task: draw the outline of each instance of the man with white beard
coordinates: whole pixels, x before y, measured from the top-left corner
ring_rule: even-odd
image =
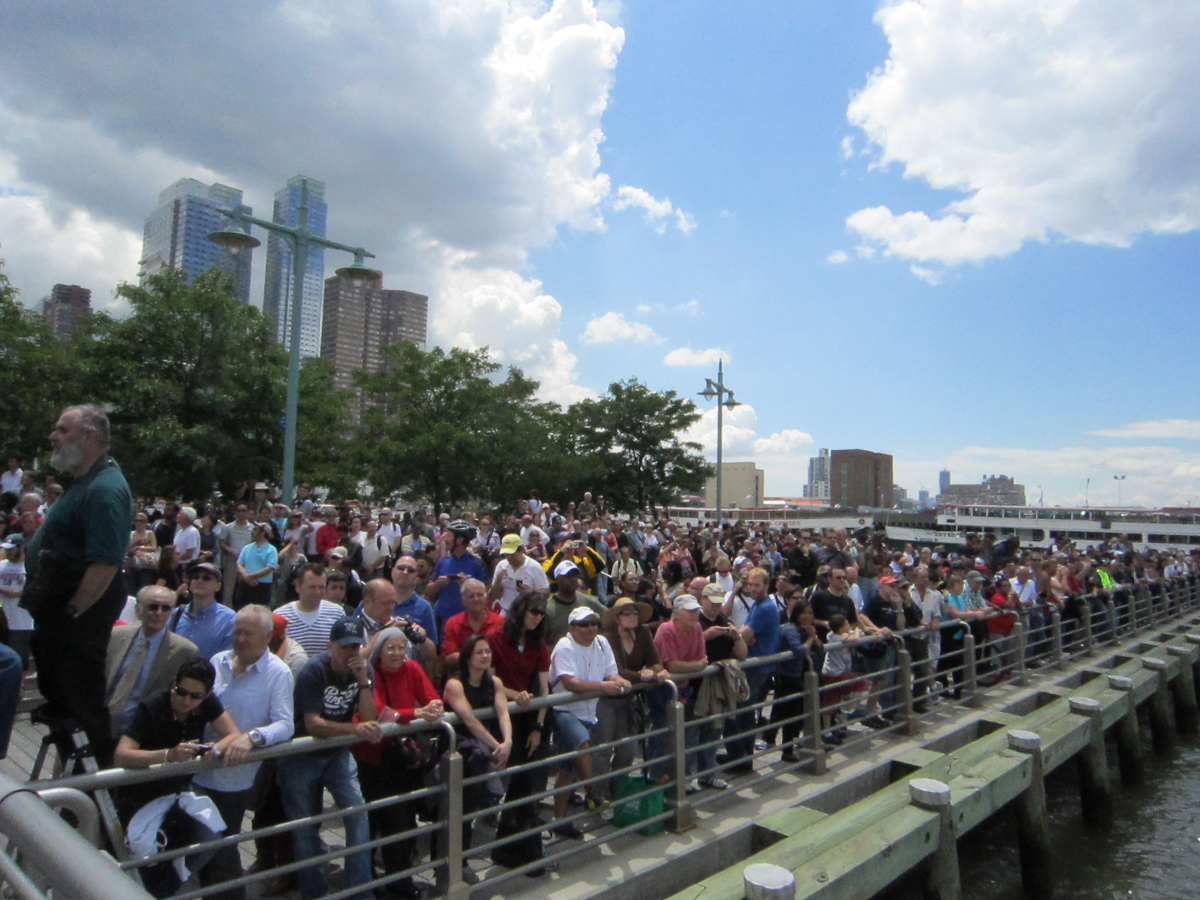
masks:
[[[27,579],[20,605],[33,615],[32,651],[37,664],[38,686],[46,702],[43,712],[51,717],[72,719],[83,727],[103,765],[110,744],[105,672],[106,652],[114,621],[127,600],[121,575],[134,507],[129,487],[117,463],[108,454],[110,431],[107,416],[97,405],[80,405],[63,410],[51,435],[51,467],[74,477],[64,496],[47,509],[46,518],[27,547]]]

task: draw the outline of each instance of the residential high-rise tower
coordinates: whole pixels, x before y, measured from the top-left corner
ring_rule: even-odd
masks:
[[[60,338],[70,337],[74,332],[80,318],[91,312],[90,302],[91,290],[77,285],[56,284],[49,295],[43,299],[43,310],[52,331]]]
[[[241,206],[243,194],[241,190],[217,183],[206,185],[194,179],[184,177],[160,193],[158,206],[145,221],[140,276],[141,284],[145,285],[147,278],[164,268],[182,268],[189,281],[215,266],[233,278],[235,295],[244,302],[249,302],[252,252],[247,249],[235,255],[206,238],[208,234],[222,229],[228,221],[216,209]]]
[[[292,306],[293,274],[291,245],[286,239],[272,232],[268,238],[263,311],[271,320],[278,340],[286,345],[289,341]],[[310,247],[300,301],[301,317],[300,352],[302,357],[314,357],[321,354],[321,343],[324,265],[324,247]],[[303,186],[307,185],[308,228],[313,235],[324,237],[326,232],[327,206],[324,201],[324,182],[298,175],[290,179],[274,198],[273,222],[291,227],[296,227]]]

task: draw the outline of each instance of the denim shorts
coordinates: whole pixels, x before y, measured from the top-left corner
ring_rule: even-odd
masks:
[[[590,726],[581,721],[574,713],[559,709],[554,709],[555,723],[559,738],[560,751],[566,753],[573,752],[590,739]],[[575,761],[578,757],[563,760],[560,764],[560,770],[569,772],[574,771]]]

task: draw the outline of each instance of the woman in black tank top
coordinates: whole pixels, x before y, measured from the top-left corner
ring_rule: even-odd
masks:
[[[512,748],[512,729],[504,687],[500,679],[490,674],[492,655],[490,644],[483,635],[472,635],[464,642],[460,654],[460,670],[457,676],[448,679],[444,692],[444,700],[461,721],[455,726],[459,736],[458,748],[464,757],[464,773],[467,778],[504,768]],[[484,781],[468,785],[464,792],[464,815],[487,807],[498,800]],[[472,823],[468,820],[463,823],[462,845],[465,852],[470,846]],[[464,880],[473,883],[478,880],[464,864]],[[495,715],[481,721],[475,713],[493,709]]]

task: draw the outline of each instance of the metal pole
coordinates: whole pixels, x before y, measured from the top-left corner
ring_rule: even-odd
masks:
[[[723,427],[723,418],[724,396],[725,392],[723,382],[723,362],[719,359],[718,366],[717,393],[717,427],[718,435],[717,458],[716,487],[716,523],[718,540],[721,532],[722,492]]]
[[[294,493],[294,478],[298,406],[298,395],[300,364],[300,339],[302,323],[302,306],[304,282],[310,249],[308,238],[308,194],[307,179],[302,178],[300,182],[300,192],[297,210],[297,224],[294,236],[289,234],[293,255],[293,276],[285,415],[285,438],[282,483],[283,501],[290,506]]]

